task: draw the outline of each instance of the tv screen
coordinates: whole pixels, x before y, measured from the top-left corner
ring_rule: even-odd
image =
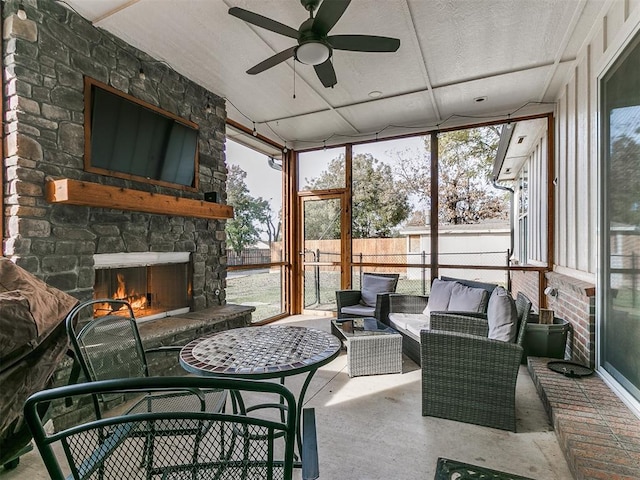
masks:
[[[154,183],[166,183],[195,188],[198,132],[197,125],[133,98],[91,80],[86,83],[90,97],[90,135],[89,170],[105,171],[116,176],[138,177],[142,180]]]

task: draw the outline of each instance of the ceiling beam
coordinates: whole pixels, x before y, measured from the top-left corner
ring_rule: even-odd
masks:
[[[96,18],[91,21],[94,26],[99,26],[99,23],[108,18],[122,11],[139,2],[141,0],[129,0],[129,1],[111,10],[110,10]]]

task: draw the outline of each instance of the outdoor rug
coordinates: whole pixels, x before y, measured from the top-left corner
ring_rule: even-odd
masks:
[[[535,480],[530,478],[490,469],[444,458],[438,458],[437,468],[434,480]]]

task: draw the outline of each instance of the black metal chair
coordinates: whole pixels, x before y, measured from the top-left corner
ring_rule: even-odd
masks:
[[[98,478],[106,480],[113,479],[156,478],[166,480],[226,479],[252,479],[291,480],[295,461],[294,448],[297,428],[295,398],[287,388],[279,383],[216,377],[150,377],[90,382],[45,390],[32,395],[25,404],[25,417],[49,474],[53,480]],[[236,402],[232,411],[184,410],[181,402],[171,403],[164,411],[129,413],[105,416],[97,409],[92,417],[55,433],[47,433],[37,412],[40,405],[69,398],[81,403],[100,396],[131,395],[138,397],[158,396],[181,398],[194,396],[204,402],[204,395],[212,388],[234,392],[231,398],[247,398],[257,394],[261,400],[275,406],[272,410],[251,411],[242,407],[242,402]],[[314,409],[304,409],[303,416],[305,430],[302,457],[303,478],[317,478],[317,448]],[[148,461],[145,437],[154,436],[152,461]],[[308,462],[312,472],[304,469]]]
[[[78,305],[66,317],[66,328],[70,341],[74,363],[71,383],[75,383],[81,369],[87,381],[133,378],[145,378],[150,376],[147,355],[153,353],[174,352],[175,358],[169,363],[178,366],[177,354],[181,346],[167,346],[144,350],[131,305],[126,301],[106,299],[85,301]],[[151,393],[138,398],[133,404],[127,403],[126,414],[171,411],[177,405],[183,410],[220,412],[226,403],[226,391],[215,388],[206,388],[196,395],[186,391],[176,394]],[[99,419],[105,409],[109,409],[128,400],[121,395],[104,393],[93,397],[94,409]],[[153,444],[155,436],[163,434],[171,436],[174,432],[170,431],[164,432],[160,431],[146,437],[147,462],[152,462],[155,449]],[[67,398],[67,406],[71,405],[71,400]]]

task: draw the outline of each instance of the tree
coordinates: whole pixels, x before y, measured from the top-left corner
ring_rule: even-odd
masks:
[[[476,223],[488,219],[503,219],[508,217],[507,199],[504,192],[496,190],[491,184],[492,167],[499,141],[499,127],[479,127],[443,133],[438,136],[439,155],[438,159],[439,179],[439,222],[445,224],[461,224]],[[426,211],[431,211],[430,197],[431,175],[429,137],[425,141],[425,152],[421,155],[407,156],[406,152],[397,153],[400,160],[396,172],[402,188],[413,196]]]
[[[610,198],[610,214],[612,222],[630,225],[640,225],[640,143],[629,134],[621,134],[612,139],[610,166],[609,192]],[[636,135],[640,136],[640,129],[636,129]]]
[[[356,154],[352,160],[353,183],[352,206],[352,237],[357,238],[390,237],[398,225],[408,218],[411,210],[407,194],[396,187],[393,182],[393,173],[390,166],[381,162],[370,154]],[[307,214],[305,220],[305,238],[338,238],[340,223],[339,201],[322,203],[324,210],[319,206],[313,209],[313,215]],[[327,170],[321,173],[317,178],[307,181],[306,189],[313,190],[333,188],[344,183],[345,169],[345,157],[341,156],[329,162]]]
[[[246,172],[237,165],[230,165],[227,181],[227,200],[228,204],[234,207],[234,218],[227,221],[226,228],[227,242],[237,255],[240,256],[243,250],[248,246],[253,245],[259,238],[260,230],[258,226],[265,216],[265,211],[270,210],[269,202],[260,197],[256,198],[251,196],[245,182]]]

